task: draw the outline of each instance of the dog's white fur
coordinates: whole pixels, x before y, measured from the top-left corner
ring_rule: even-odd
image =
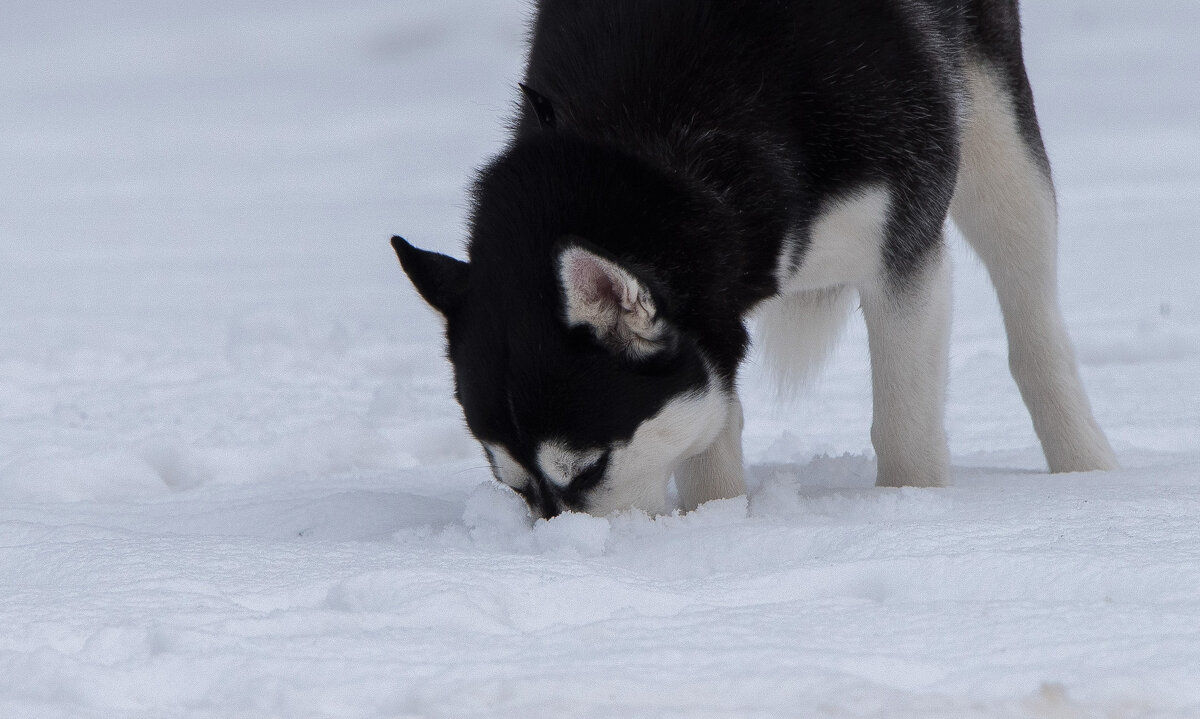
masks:
[[[540,444],[537,454],[537,461],[540,469],[550,482],[561,488],[566,488],[574,478],[601,459],[605,450],[597,448],[584,451],[575,451],[559,441],[547,441]]]
[[[744,423],[742,406],[738,397],[734,396],[729,399],[724,423],[716,437],[704,452],[683,459],[674,472],[681,508],[688,512],[707,501],[736,497],[746,493],[746,488],[743,477],[743,458],[741,436]]]
[[[839,199],[825,208],[811,229],[808,247],[799,266],[800,243],[795,237],[786,242],[777,266],[776,279],[782,289],[779,295],[764,303],[757,312],[762,353],[783,391],[796,391],[814,376],[843,330],[846,320],[856,305],[854,287],[878,277],[882,267],[881,244],[891,198],[886,187],[871,187]]]
[[[867,327],[871,361],[873,396],[873,416],[871,435],[878,461],[877,486],[945,486],[949,475],[949,457],[943,420],[947,374],[950,318],[950,274],[944,248],[940,248],[909,286],[902,288],[891,287],[882,276],[860,286],[859,291]]]
[[[886,188],[864,188],[829,205],[813,226],[803,260],[797,268],[796,243],[790,243],[781,259],[778,280],[785,293],[768,304],[760,314],[761,335],[778,379],[788,382],[809,377],[825,357],[849,313],[854,289],[858,292],[867,324],[872,364],[874,407],[871,435],[879,459],[878,486],[943,486],[948,478],[948,456],[943,420],[950,310],[949,268],[941,248],[909,286],[895,289],[887,280],[882,254],[891,195]]]
[[[781,296],[845,285],[856,285],[870,281],[879,276],[882,270],[881,244],[892,196],[887,187],[868,187],[829,203],[822,210],[809,232],[808,245],[800,263],[800,242],[793,238],[786,242],[777,267],[776,276]]]
[[[667,510],[667,490],[672,474],[688,474],[687,469],[709,461],[720,470],[709,474],[694,474],[694,481],[682,483],[688,489],[684,504],[692,508],[706,500],[743,495],[740,441],[741,427],[740,405],[712,383],[702,390],[672,399],[652,417],[642,422],[629,441],[612,446],[604,483],[588,496],[587,512],[600,516],[631,507],[657,514]],[[576,473],[598,457],[596,450],[574,451],[553,441],[542,444],[538,452],[539,469],[561,487]],[[731,444],[736,452],[736,458],[728,457]],[[733,405],[737,409],[736,417],[730,416]]]
[[[515,489],[524,489],[529,486],[531,479],[528,473],[520,463],[516,461],[504,447],[493,443],[484,443],[484,447],[493,466],[495,476],[509,486]]]
[[[1009,342],[1009,365],[1032,419],[1052,473],[1116,468],[1116,456],[1095,420],[1077,371],[1073,348],[1066,333],[1058,303],[1056,280],[1057,212],[1053,188],[1021,143],[1011,101],[1001,90],[996,76],[985,66],[975,62],[968,67],[968,87],[972,109],[964,128],[962,163],[951,211],[954,221],[987,267],[999,298]]]

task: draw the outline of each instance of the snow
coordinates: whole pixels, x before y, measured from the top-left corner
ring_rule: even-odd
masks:
[[[0,717],[717,717],[1194,717],[1200,714],[1200,265],[1199,6],[1192,0],[1064,0],[1025,7],[1027,54],[1060,193],[1062,301],[1092,400],[1125,468],[1109,474],[1049,476],[1007,368],[1001,323],[983,271],[956,240],[956,303],[948,419],[955,486],[938,490],[875,490],[864,329],[854,325],[812,390],[794,402],[778,403],[757,358],[744,374],[749,495],[678,516],[571,516],[531,524],[518,497],[494,483],[452,400],[437,319],[406,285],[386,240],[397,231],[419,244],[455,253],[462,239],[469,172],[500,146],[520,71],[525,7],[516,1],[156,2],[8,3],[0,41],[0,463]]]

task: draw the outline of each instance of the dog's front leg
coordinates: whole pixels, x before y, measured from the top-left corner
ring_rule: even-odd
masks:
[[[925,265],[898,282],[883,278],[859,290],[868,332],[873,384],[873,419],[871,435],[878,461],[877,486],[944,487],[948,479],[948,450],[944,426],[944,401],[947,376],[950,305],[949,267],[944,248],[940,244],[932,248]]]
[[[710,446],[699,454],[684,460],[676,470],[675,477],[681,506],[684,511],[690,511],[707,501],[734,497],[745,494],[746,488],[743,474],[742,431],[744,423],[742,406],[739,398],[735,394],[730,401],[725,425]]]

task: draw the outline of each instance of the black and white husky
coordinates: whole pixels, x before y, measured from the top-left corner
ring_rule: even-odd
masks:
[[[540,517],[574,509],[601,515],[628,507],[664,512],[673,475],[683,509],[744,492],[737,371],[748,347],[747,316],[760,316],[765,344],[787,376],[802,376],[822,358],[857,296],[868,327],[874,397],[872,430],[880,486],[942,486],[948,481],[948,452],[943,423],[950,299],[943,223],[950,215],[987,266],[999,296],[1010,346],[1010,365],[1053,472],[1112,468],[1116,461],[1084,394],[1056,298],[1056,200],[1022,58],[1017,0],[541,0],[537,9],[523,90],[526,102],[507,148],[478,175],[466,263],[393,239],[401,264],[423,298],[443,315],[458,400],[498,479],[520,493]]]

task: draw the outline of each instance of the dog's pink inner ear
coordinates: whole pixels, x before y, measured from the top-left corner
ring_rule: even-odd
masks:
[[[566,319],[570,326],[586,325],[590,327],[597,338],[612,348],[636,356],[650,355],[658,349],[665,325],[658,317],[650,292],[633,274],[615,262],[578,246],[568,246],[560,255],[560,278],[564,299]]]
[[[621,304],[622,297],[626,294],[619,277],[612,271],[616,268],[606,268],[603,260],[588,253],[578,253],[566,267],[569,274],[568,284],[576,290],[579,302],[585,305],[600,307],[609,307]]]

